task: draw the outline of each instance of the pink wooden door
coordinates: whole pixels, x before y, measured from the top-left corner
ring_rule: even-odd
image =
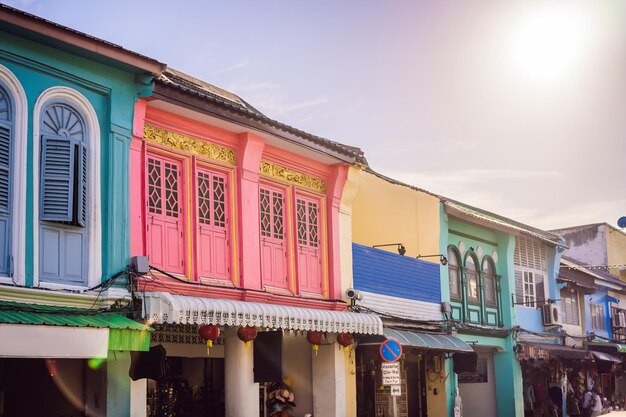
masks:
[[[151,265],[172,273],[184,274],[185,269],[184,254],[184,231],[182,166],[181,162],[154,155],[148,155],[146,171],[147,181],[147,194],[146,239],[149,261]]]
[[[201,278],[208,278],[225,280],[230,279],[230,258],[228,224],[229,226],[228,186],[227,175],[199,168],[196,173],[197,193],[197,255],[198,273]]]
[[[312,199],[299,196],[296,199],[296,222],[297,244],[298,276],[299,287],[301,292],[310,292],[320,294],[323,292],[321,247],[320,236],[320,223],[319,219],[320,209],[319,201]]]
[[[287,242],[285,223],[285,195],[284,191],[279,189],[262,185],[260,188],[260,221],[261,251],[262,283],[266,286],[289,289],[288,273]]]

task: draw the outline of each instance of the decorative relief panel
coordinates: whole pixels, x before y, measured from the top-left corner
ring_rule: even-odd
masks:
[[[236,158],[235,151],[232,149],[187,136],[148,124],[144,125],[144,139],[148,141],[166,146],[215,160],[228,163],[234,165],[236,164]]]
[[[151,333],[151,342],[156,343],[175,343],[182,344],[205,345],[206,341],[199,337],[198,333],[198,325],[188,324],[152,324],[151,326],[156,330]],[[223,345],[223,339],[219,338],[214,343],[214,345]]]
[[[268,176],[279,180],[284,181],[318,192],[322,193],[326,191],[326,184],[324,180],[310,176],[306,174],[275,164],[264,161],[261,161],[261,167],[260,171],[262,175]]]

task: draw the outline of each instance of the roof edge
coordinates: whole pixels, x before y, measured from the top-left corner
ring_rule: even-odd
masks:
[[[165,70],[166,65],[154,59],[126,49],[117,45],[72,29],[37,16],[0,3],[0,19],[20,28],[45,36],[125,64],[140,69],[156,76],[161,74]]]

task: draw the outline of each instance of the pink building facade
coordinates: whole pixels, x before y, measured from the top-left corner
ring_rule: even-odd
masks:
[[[378,316],[345,311],[348,304],[342,299],[340,241],[340,202],[350,166],[364,162],[361,151],[302,132],[270,119],[233,94],[170,69],[156,81],[153,97],[136,102],[130,158],[130,216],[131,256],[147,256],[151,270],[135,282],[134,290],[142,296],[144,320],[156,329],[151,346],[163,345],[167,354],[168,369],[181,368],[173,377],[183,381],[196,399],[210,385],[212,402],[202,404],[226,416],[263,416],[268,402],[264,401],[274,383],[287,382],[297,397],[295,415],[346,415],[346,354],[336,342],[338,333],[382,333],[382,325]],[[156,415],[169,406],[159,393],[171,388],[166,383],[142,379],[135,386],[138,413],[145,397],[147,415]],[[221,334],[209,356],[203,341],[198,336],[199,325],[220,326]],[[256,328],[258,336],[247,349],[236,332],[247,326]],[[323,333],[322,345],[315,351],[307,340],[310,331]],[[196,369],[212,369],[210,377],[197,375]]]

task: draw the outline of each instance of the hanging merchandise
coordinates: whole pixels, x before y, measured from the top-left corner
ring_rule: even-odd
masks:
[[[240,326],[237,332],[238,338],[244,342],[245,342],[245,346],[246,348],[250,346],[250,342],[256,338],[258,333],[256,327],[250,326]]]
[[[316,356],[323,337],[323,333],[318,331],[308,331],[307,334],[307,341],[311,344],[313,345],[313,351],[314,349]]]
[[[207,349],[207,355],[210,355],[210,348],[212,348],[214,342],[216,342],[219,337],[220,333],[220,328],[216,325],[210,324],[208,325],[201,325],[198,330],[198,334],[202,339],[206,341]]]
[[[291,387],[283,382],[271,384],[268,392],[267,407],[268,412],[271,417],[290,417],[289,413],[296,405],[294,402],[295,396]]]
[[[346,352],[349,350],[349,346],[353,345],[354,343],[354,338],[352,334],[350,333],[339,333],[337,337],[337,342],[342,346],[344,351]]]

